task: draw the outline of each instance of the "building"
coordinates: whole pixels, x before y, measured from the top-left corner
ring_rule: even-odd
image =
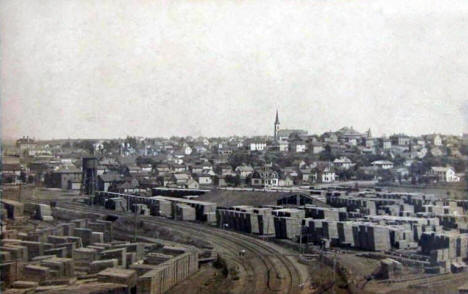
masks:
[[[306,151],[306,144],[303,140],[299,139],[294,139],[293,141],[289,143],[289,151],[297,153],[302,153]]]
[[[404,134],[394,134],[396,135],[392,135],[390,138],[392,145],[406,146],[410,145],[411,139],[410,137]]]
[[[274,125],[274,141],[277,142],[278,140],[278,134],[280,126],[279,118],[278,114],[278,110],[277,109],[276,114]]]
[[[3,164],[0,170],[1,177],[3,182],[6,183],[16,183],[20,182],[22,169],[21,165],[17,163],[10,163],[12,164],[3,163]]]
[[[53,188],[57,188],[71,190],[80,190],[82,181],[82,170],[75,168],[69,168],[67,169],[63,168],[52,172],[45,177],[45,183],[47,187]]]
[[[362,139],[366,137],[366,135],[359,132],[358,132],[351,127],[344,127],[342,128],[336,132],[339,141],[351,144],[351,145],[355,145],[359,143]]]
[[[250,151],[263,151],[265,150],[267,145],[265,141],[263,141],[255,140],[250,143]]]
[[[211,185],[213,184],[213,180],[212,176],[206,173],[201,173],[203,174],[196,174],[195,177],[200,185]]]
[[[448,182],[446,183],[454,182],[458,182],[460,181],[460,177],[456,175],[455,171],[453,168],[449,167],[432,167],[429,173],[430,176],[434,176],[439,182]]]
[[[97,180],[97,186],[99,191],[109,191],[109,187],[113,185],[118,185],[123,183],[124,181],[123,177],[120,174],[116,173],[106,173],[108,174],[98,175]]]
[[[251,182],[251,185],[255,187],[276,186],[280,185],[279,184],[279,175],[276,171],[269,169],[264,169],[256,171],[252,174]]]
[[[245,179],[249,176],[254,172],[253,168],[249,165],[242,165],[235,168],[235,170],[236,174],[239,175],[240,179]]]
[[[438,146],[442,146],[442,139],[440,135],[436,134],[430,134],[432,135],[428,135],[424,136],[424,137],[426,141],[429,145]]]
[[[393,166],[393,162],[385,160],[378,160],[373,162],[372,161],[371,165],[380,169],[392,169],[394,165]]]
[[[335,181],[336,179],[336,175],[332,168],[330,167],[327,167],[323,168],[319,168],[318,175],[319,180],[320,178],[321,183],[331,183]]]
[[[339,157],[341,158],[337,158],[333,161],[333,165],[338,168],[344,169],[348,169],[352,167],[354,165],[350,159],[346,157]]]

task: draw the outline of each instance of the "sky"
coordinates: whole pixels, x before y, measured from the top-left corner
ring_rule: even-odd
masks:
[[[422,0],[238,0],[144,1],[102,0],[98,1],[76,0],[1,0],[0,5],[0,68],[1,128],[4,139],[28,136],[40,139],[63,138],[105,138],[135,136],[191,136],[272,135],[274,118],[277,108],[282,128],[300,128],[317,134],[350,125],[361,132],[371,128],[373,135],[388,135],[401,132],[413,135],[432,133],[460,134],[468,131],[468,0]]]

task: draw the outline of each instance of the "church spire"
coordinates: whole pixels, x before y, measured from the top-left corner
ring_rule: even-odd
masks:
[[[277,142],[278,138],[278,133],[280,125],[278,113],[278,110],[276,110],[276,116],[274,126],[274,141]]]

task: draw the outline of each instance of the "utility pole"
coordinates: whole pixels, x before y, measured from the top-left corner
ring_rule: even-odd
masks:
[[[300,233],[299,237],[300,235],[299,240],[299,253],[302,254],[303,254],[302,247],[302,220],[300,220]]]
[[[332,293],[335,294],[336,280],[336,259],[337,255],[336,250],[334,254],[333,265],[333,282]]]
[[[22,183],[20,183],[19,186],[19,198],[18,196],[19,202],[22,202],[22,195],[21,197],[22,189]]]
[[[137,240],[137,217],[138,213],[137,209],[138,210],[136,205],[134,203],[133,206],[135,211],[134,214],[134,240],[135,244]]]

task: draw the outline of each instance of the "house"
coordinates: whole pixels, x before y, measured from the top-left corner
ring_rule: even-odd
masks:
[[[434,177],[440,182],[448,182],[446,183],[458,182],[460,181],[460,177],[456,175],[455,171],[453,168],[449,167],[432,167],[430,171],[429,172],[429,176],[433,176]]]
[[[442,146],[442,139],[440,135],[436,134],[430,134],[432,135],[428,135],[424,136],[425,139],[428,144],[434,146]]]
[[[380,141],[380,145],[383,150],[390,150],[392,146],[392,141],[388,138],[381,138]]]
[[[74,168],[63,168],[53,171],[45,177],[45,183],[47,187],[52,188],[57,188],[71,190],[80,190],[81,188],[82,177],[82,173],[80,169]]]
[[[336,177],[336,175],[332,167],[326,167],[322,168],[317,168],[318,175],[318,179],[323,183],[331,183],[335,181]]]
[[[262,186],[262,187],[271,186],[278,186],[279,182],[279,177],[278,172],[268,168],[263,168],[265,169],[258,170],[253,172],[251,181],[251,185],[255,187]]]
[[[97,180],[97,189],[100,191],[109,191],[109,187],[113,185],[118,185],[123,183],[124,181],[123,177],[119,174],[115,173],[110,173],[106,174],[98,175]]]
[[[289,150],[289,143],[287,137],[286,139],[284,138],[280,138],[277,144],[277,146],[279,150],[279,151],[284,152],[288,152]]]
[[[346,157],[339,157],[341,158],[337,158],[333,161],[333,165],[338,168],[342,169],[346,169],[346,170],[350,168],[354,165],[350,159]]]
[[[195,177],[200,185],[212,185],[213,183],[213,179],[211,175],[207,174],[196,174]]]
[[[145,173],[151,173],[152,171],[152,165],[150,164],[141,164],[140,167],[142,172]]]
[[[394,165],[393,166],[393,162],[386,160],[378,160],[373,162],[372,161],[371,165],[380,169],[392,169]]]
[[[32,138],[26,137],[22,137],[16,141],[16,147],[18,148],[20,157],[22,157],[27,153],[32,150],[34,150],[37,148],[37,144]]]
[[[323,144],[320,142],[311,142],[309,146],[309,148],[313,154],[318,154],[325,150]]]
[[[295,139],[289,143],[289,151],[299,153],[305,152],[306,150],[306,144],[303,140],[297,139]]]
[[[359,132],[358,132],[351,127],[344,127],[339,130],[336,133],[339,141],[351,144],[351,145],[355,145],[363,139],[366,135]]]
[[[213,167],[211,163],[207,161],[203,163],[202,166],[203,171],[213,171]]]
[[[186,166],[181,164],[173,164],[172,166],[172,170],[174,173],[178,173],[185,172],[186,170]]]
[[[420,137],[416,137],[415,139],[414,137],[414,141],[416,145],[425,146],[426,144],[426,140],[425,142],[424,138]]]
[[[235,168],[235,172],[238,176],[239,174],[240,179],[245,179],[251,175],[254,171],[252,167],[249,165],[242,165]]]
[[[208,150],[205,146],[201,145],[197,145],[194,147],[195,151],[196,152],[202,154],[207,152]]]
[[[189,179],[185,185],[185,188],[190,189],[199,189],[200,186],[198,182],[193,179]]]
[[[143,170],[139,167],[135,165],[131,165],[127,167],[128,174],[131,175],[136,175],[141,173],[142,171]]]
[[[187,155],[187,156],[192,154],[193,150],[190,146],[187,145],[183,150],[184,154]]]
[[[263,151],[265,150],[267,145],[265,141],[259,141],[255,140],[257,141],[253,141],[249,144],[250,148],[250,151]]]
[[[194,174],[201,174],[203,171],[203,166],[201,165],[194,165],[190,167],[191,173]]]
[[[184,173],[174,173],[172,176],[172,182],[173,182],[178,186],[185,186],[188,182],[190,178],[190,177],[188,174]]]
[[[308,183],[315,182],[317,178],[317,174],[312,172],[312,169],[310,168],[302,168],[299,170],[298,177],[298,184]]]
[[[170,169],[169,165],[164,163],[162,164],[158,164],[156,167],[156,169],[157,175],[162,176],[169,174],[171,170]]]
[[[392,145],[394,145],[405,146],[410,145],[411,139],[408,135],[402,134],[394,134],[396,135],[392,135],[390,138]]]
[[[20,182],[22,168],[20,164],[12,163],[11,164],[3,163],[1,170],[0,168],[0,173],[2,176],[2,180],[6,183],[16,183]]]
[[[278,186],[283,187],[289,187],[294,185],[294,183],[293,178],[289,176],[285,176],[285,177],[279,179]]]

